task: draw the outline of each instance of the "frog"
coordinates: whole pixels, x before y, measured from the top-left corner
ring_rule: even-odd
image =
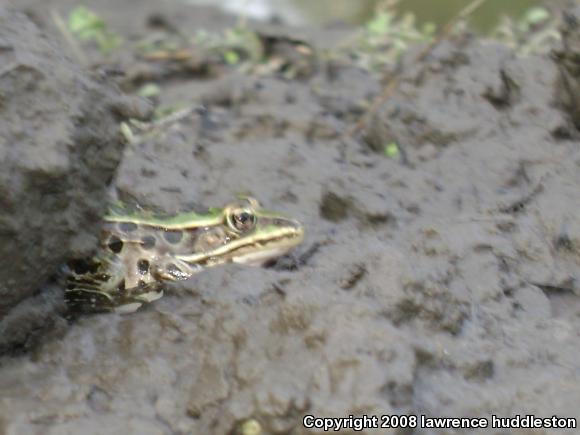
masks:
[[[304,240],[304,227],[299,221],[262,208],[256,198],[244,197],[221,208],[212,208],[204,213],[189,211],[171,214],[160,214],[141,208],[131,210],[121,204],[111,208],[104,218],[97,250],[89,259],[70,260],[66,267],[65,301],[71,313],[92,313],[113,312],[125,314],[135,312],[143,306],[161,298],[164,293],[165,282],[186,280],[205,269],[229,263],[235,263],[252,266],[263,266],[287,254]]]

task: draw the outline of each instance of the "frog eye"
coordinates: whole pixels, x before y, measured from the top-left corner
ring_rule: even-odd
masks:
[[[256,218],[254,214],[251,210],[247,209],[236,209],[229,214],[227,218],[229,226],[236,231],[241,233],[246,232],[254,228],[256,222]]]

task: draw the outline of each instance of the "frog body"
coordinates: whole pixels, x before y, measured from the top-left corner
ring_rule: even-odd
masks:
[[[142,210],[130,212],[123,208],[117,208],[105,217],[99,248],[93,258],[69,262],[65,299],[72,312],[133,312],[143,305],[163,296],[163,281],[185,280],[206,268],[231,262],[252,265],[261,265],[290,251],[303,240],[304,230],[300,223],[276,213],[263,210],[254,198],[247,198],[220,209],[212,209],[203,214],[189,212],[172,215],[160,215]]]

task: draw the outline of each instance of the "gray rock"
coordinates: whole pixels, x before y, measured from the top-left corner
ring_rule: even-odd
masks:
[[[576,7],[565,11],[561,26],[562,43],[560,47],[552,53],[554,58],[560,69],[560,74],[557,87],[556,98],[558,105],[568,113],[571,122],[576,130],[580,130],[580,99],[578,92],[580,89],[580,63],[578,59],[578,54],[580,51],[580,7]],[[577,137],[577,131],[571,130],[563,127],[559,130],[559,134],[564,137],[572,136]]]
[[[99,229],[99,220],[105,206],[107,187],[121,158],[124,146],[119,131],[119,123],[130,110],[130,106],[112,86],[104,83],[104,78],[90,78],[82,68],[63,56],[61,51],[23,14],[0,7],[0,259],[0,329],[3,338],[8,335],[2,320],[11,308],[39,289],[67,257],[87,255],[95,244],[95,236]]]

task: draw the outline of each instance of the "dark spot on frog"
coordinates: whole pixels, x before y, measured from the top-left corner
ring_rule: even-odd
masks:
[[[150,265],[148,260],[144,259],[140,259],[137,263],[137,267],[140,274],[143,275],[147,274],[149,271],[149,267]]]
[[[114,253],[120,253],[123,247],[123,241],[118,237],[114,235],[113,234],[110,238],[107,247]]]
[[[175,244],[179,243],[182,239],[184,234],[180,231],[165,231],[164,233],[164,237],[167,242],[171,244]]]
[[[123,222],[119,224],[119,227],[120,231],[127,233],[129,233],[134,231],[137,229],[137,225],[135,223],[129,222]]]
[[[145,249],[152,249],[156,244],[156,239],[152,236],[144,236],[141,241],[142,248]]]
[[[72,270],[79,275],[83,275],[89,273],[95,273],[98,269],[98,263],[85,260],[72,260],[68,262],[68,267]]]
[[[347,199],[343,198],[332,192],[325,192],[321,201],[319,209],[320,216],[325,219],[332,222],[338,222],[347,218],[349,213],[350,203]]]

